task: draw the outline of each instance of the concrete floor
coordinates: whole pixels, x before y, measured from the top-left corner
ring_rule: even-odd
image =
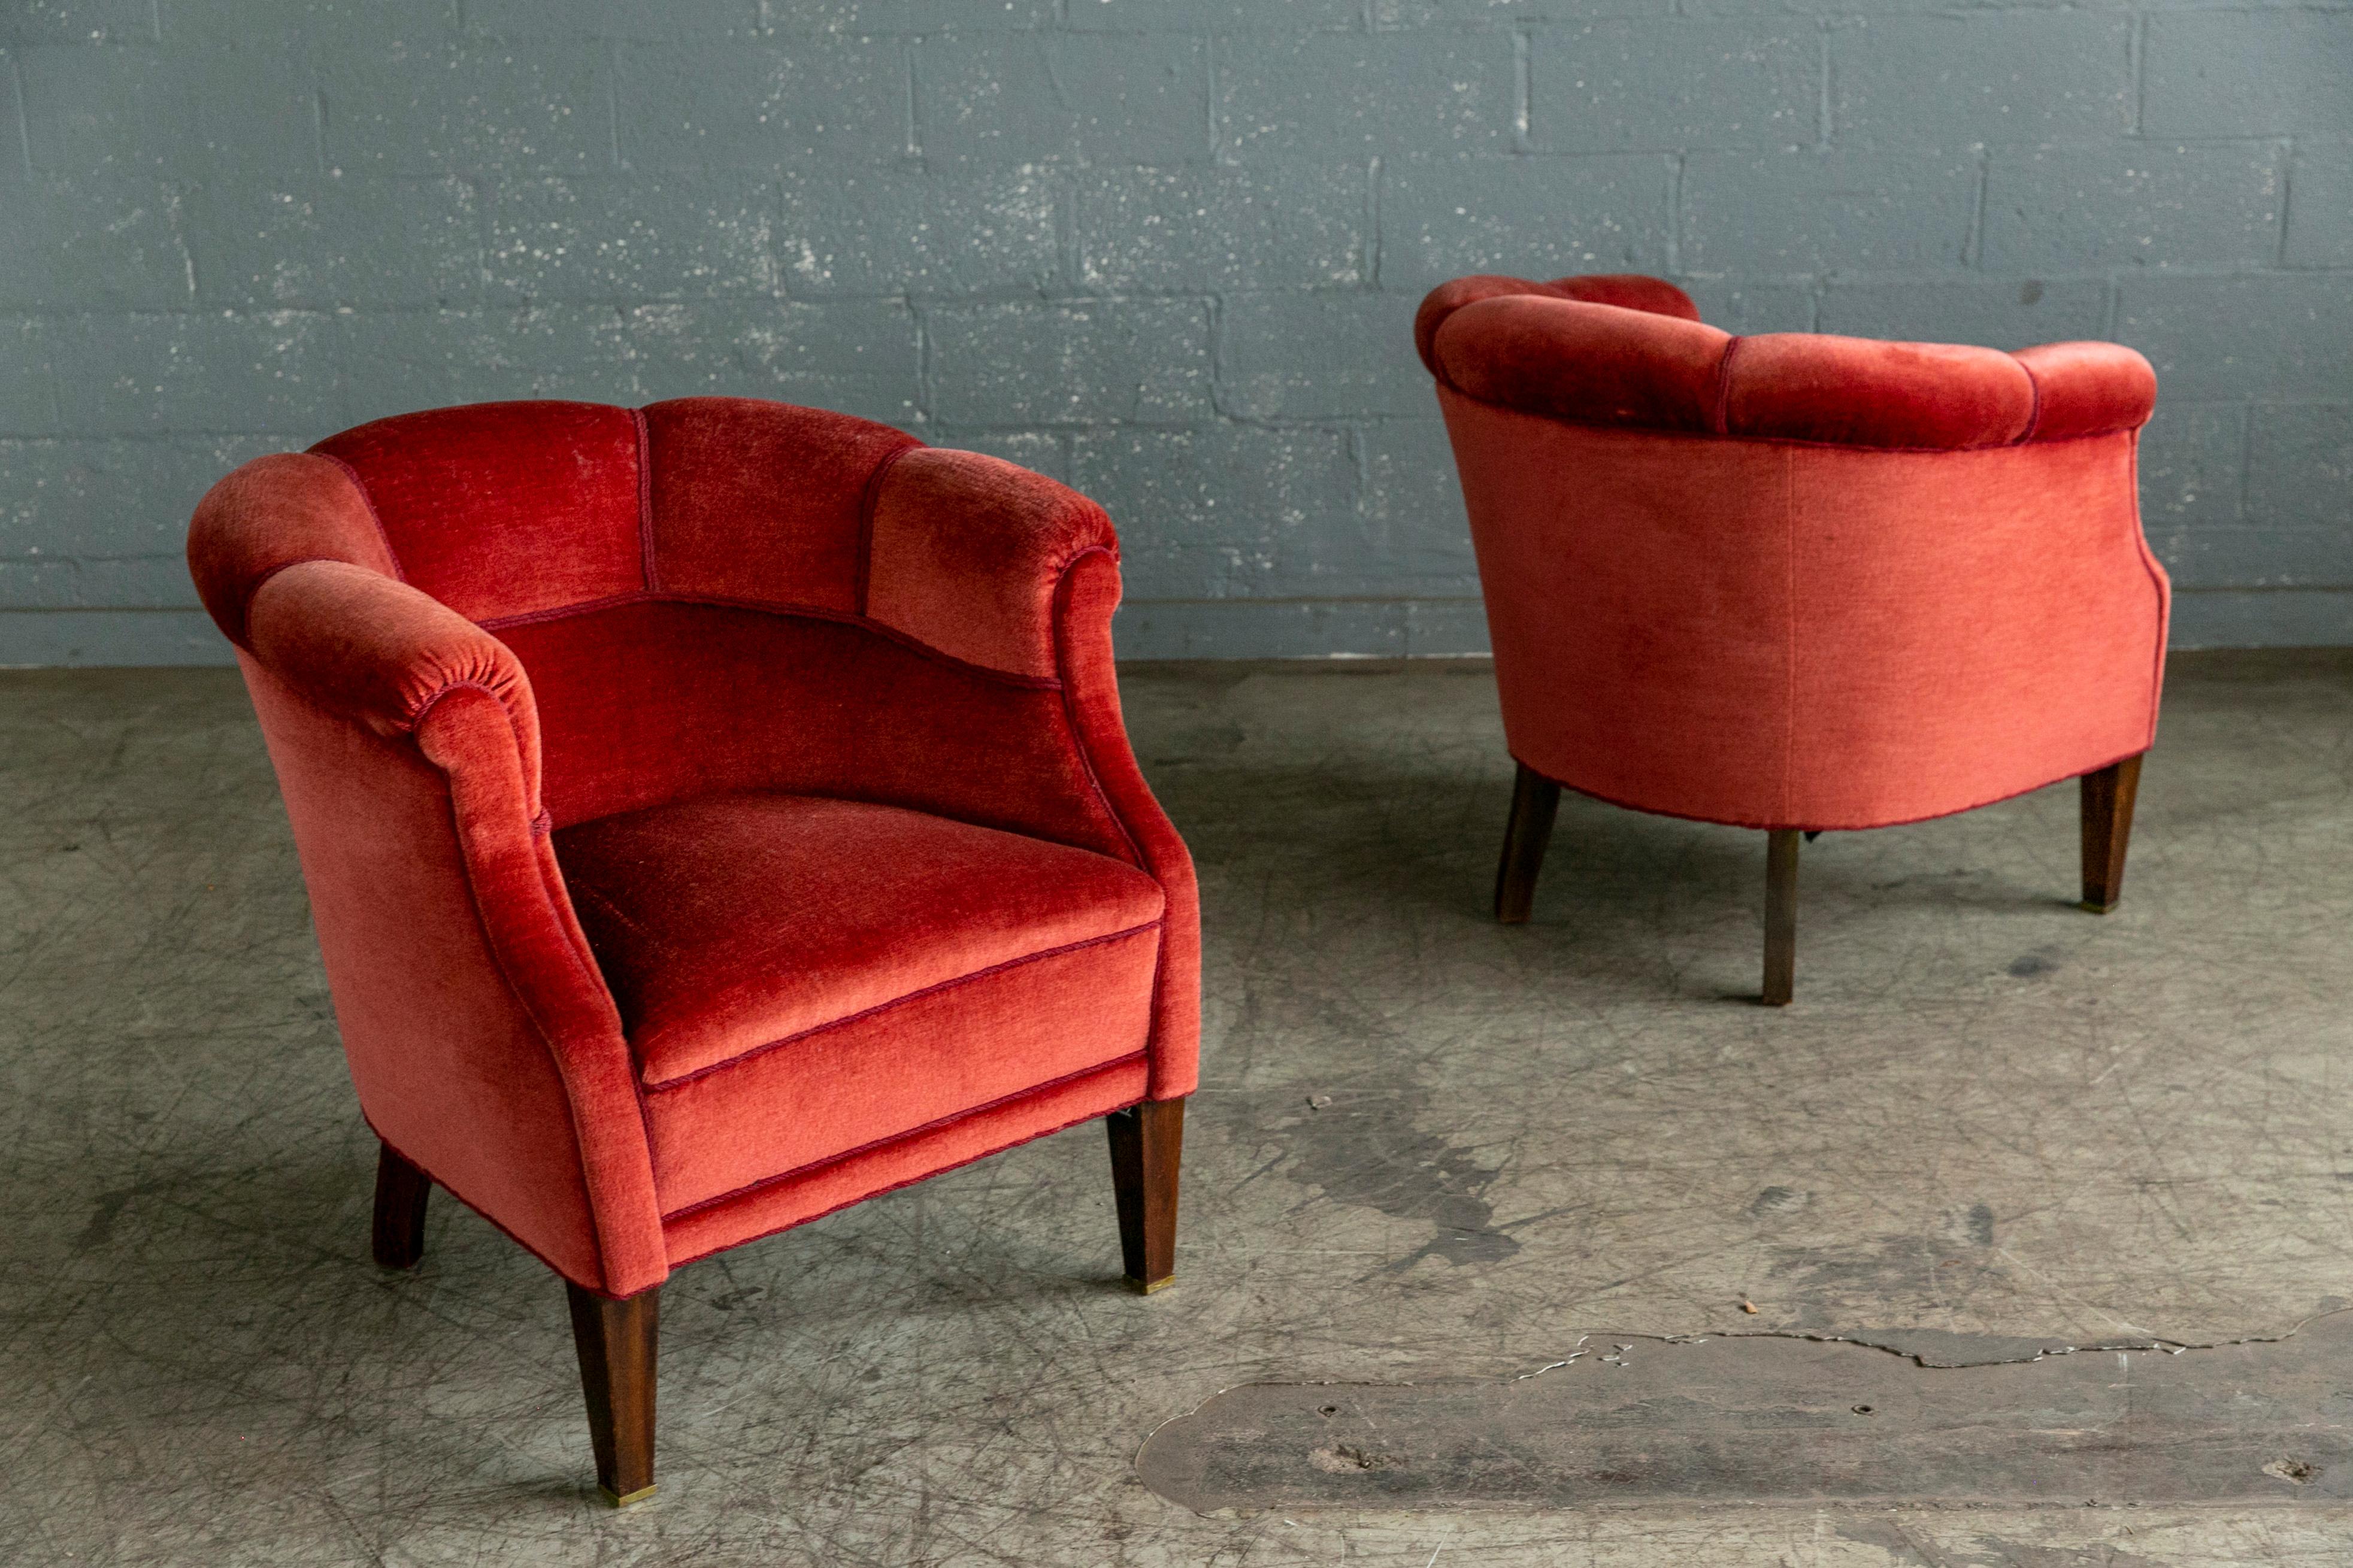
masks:
[[[2063,1507],[1984,1498],[1930,1506],[1936,1473],[1871,1504],[1743,1498],[1739,1466],[1678,1499],[1599,1488],[1574,1508],[1440,1491],[1417,1504],[1282,1491],[1206,1517],[1152,1490],[1134,1461],[1155,1429],[1251,1382],[1501,1384],[1590,1348],[1721,1331],[2005,1336],[2054,1345],[2281,1337],[2352,1297],[2353,658],[2257,654],[2178,659],[2119,911],[2078,913],[2072,784],[1941,823],[1822,839],[1805,855],[1797,1005],[1757,1007],[1763,837],[1565,800],[1535,924],[1504,931],[1484,911],[1509,784],[1488,671],[1481,664],[1139,667],[1124,681],[1139,754],[1201,865],[1207,926],[1205,1081],[1190,1119],[1178,1289],[1143,1300],[1121,1290],[1103,1139],[1083,1127],[682,1271],[665,1292],[660,1497],[621,1515],[596,1508],[562,1293],[541,1267],[455,1203],[437,1203],[421,1271],[387,1279],[366,1261],[372,1145],[350,1095],[274,784],[243,694],[228,672],[17,672],[0,679],[0,1177],[11,1196],[0,1274],[0,1563],[42,1563],[1609,1564],[2312,1564],[2353,1563],[2353,1510],[2287,1478],[2200,1491],[2157,1483]],[[2323,1368],[2322,1415],[2341,1443],[2353,1369]],[[1882,1381],[1981,1376],[1890,1361]]]

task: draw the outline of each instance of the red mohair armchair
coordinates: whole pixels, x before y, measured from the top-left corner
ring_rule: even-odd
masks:
[[[1415,325],[1453,445],[1482,581],[1506,738],[1519,771],[1495,894],[1499,920],[1525,921],[1561,786],[1643,811],[1768,830],[1765,1001],[1784,1004],[1793,994],[1796,872],[1800,833],[1897,825],[1959,812],[2071,777],[2082,777],[2084,904],[2102,913],[2118,900],[2139,765],[2157,725],[2170,589],[2138,526],[2135,450],[2157,394],[2152,369],[2132,350],[2099,342],[2047,344],[2017,353],[1792,333],[1738,338],[1704,324],[1683,291],[1656,279],[1614,275],[1536,283],[1497,276],[1457,279],[1427,297]]]
[[[427,1194],[437,1183],[500,1226],[566,1280],[600,1482],[617,1502],[651,1490],[657,1292],[671,1268],[1088,1118],[1107,1117],[1126,1275],[1147,1290],[1171,1279],[1183,1100],[1197,1083],[1198,908],[1189,857],[1138,773],[1122,727],[1109,630],[1121,586],[1113,527],[1094,503],[1032,472],[843,416],[760,401],[695,397],[636,410],[558,401],[487,405],[394,417],[237,469],[200,503],[188,546],[202,600],[236,647],[286,799],[352,1074],[381,1150],[374,1247],[387,1267],[417,1261]]]

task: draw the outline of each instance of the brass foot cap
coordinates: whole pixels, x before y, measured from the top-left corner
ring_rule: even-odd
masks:
[[[649,1499],[655,1494],[658,1487],[650,1484],[643,1488],[623,1494],[616,1492],[600,1483],[598,1490],[607,1503],[616,1509],[626,1508]]]
[[[1143,1281],[1128,1276],[1125,1281],[1130,1289],[1140,1295],[1149,1295],[1166,1289],[1175,1283],[1174,1275],[1153,1281]]]
[[[2082,900],[2080,908],[2088,912],[2103,915],[2112,910],[2116,906],[2110,903],[2102,903],[2089,900]]]

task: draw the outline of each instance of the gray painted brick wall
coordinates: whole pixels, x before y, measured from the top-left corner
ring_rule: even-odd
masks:
[[[2165,384],[2144,467],[2146,521],[2179,588],[2183,643],[2353,642],[2353,5],[2135,0],[1929,7],[1929,0],[0,0],[0,662],[169,662],[223,657],[184,576],[179,541],[193,500],[229,466],[376,416],[459,400],[547,395],[630,401],[715,391],[839,407],[1031,465],[1097,495],[1126,538],[1130,597],[1118,634],[1127,654],[1458,653],[1484,646],[1475,576],[1444,440],[1408,330],[1421,292],[1459,273],[1643,269],[1679,278],[1722,325],[1991,342],[2114,335],[2150,354]]]

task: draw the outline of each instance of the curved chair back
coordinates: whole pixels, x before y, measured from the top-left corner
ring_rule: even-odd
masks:
[[[2089,342],[2000,351],[1797,333],[1736,337],[1700,322],[1688,297],[1654,279],[1474,279],[1446,284],[1424,302],[1416,330],[1452,439],[1480,563],[1508,742],[1523,765],[1588,794],[1650,811],[1765,828],[1857,828],[1938,816],[2095,770],[2148,748],[2157,721],[2169,590],[2138,526],[2135,472],[2137,433],[2154,407],[2155,374],[2130,349]]]

